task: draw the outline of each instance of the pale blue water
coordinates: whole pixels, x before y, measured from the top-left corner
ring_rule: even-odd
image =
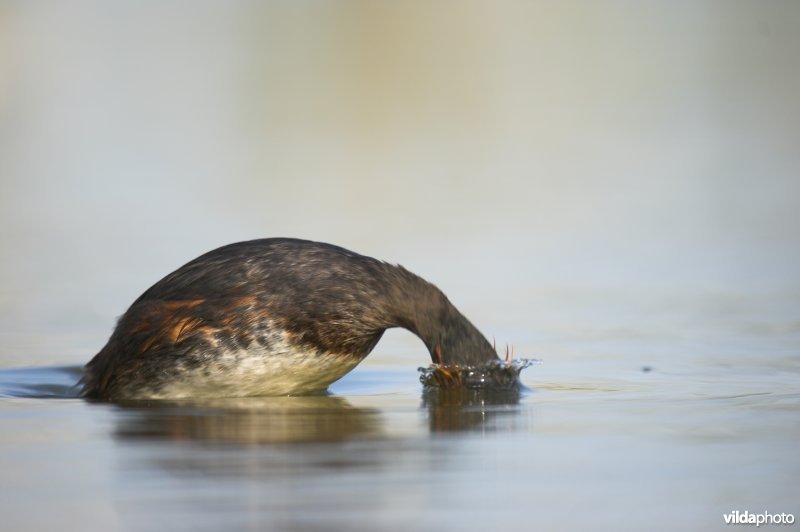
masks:
[[[696,342],[694,357],[685,355],[685,342],[658,339],[654,331],[611,332],[602,340],[575,339],[567,345],[580,351],[570,354],[535,353],[545,360],[521,373],[528,389],[515,393],[422,391],[415,363],[400,363],[413,353],[373,354],[369,361],[332,386],[330,396],[235,399],[200,403],[92,404],[71,397],[80,367],[48,367],[0,370],[0,469],[3,530],[81,529],[86,530],[483,530],[491,528],[582,530],[589,529],[724,530],[723,514],[738,510],[800,513],[800,459],[796,448],[800,437],[800,366],[796,352],[798,325],[774,319],[773,326],[745,327],[736,319],[718,342]]]
[[[800,514],[800,132],[800,2],[707,0],[692,2],[412,2],[121,2],[0,1],[0,531],[283,530],[722,530],[731,510]],[[434,283],[503,351],[510,343],[518,356],[543,360],[521,373],[528,390],[518,395],[424,394],[416,368],[430,362],[419,340],[390,331],[363,365],[333,386],[329,397],[251,399],[200,404],[94,405],[73,397],[79,369],[105,342],[117,316],[152,283],[195,256],[230,242],[279,235],[326,241],[405,266]]]

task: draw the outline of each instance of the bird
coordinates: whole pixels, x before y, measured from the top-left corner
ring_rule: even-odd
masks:
[[[406,328],[421,339],[435,364],[446,366],[477,366],[500,362],[494,348],[477,328],[454,306],[440,289],[407,269],[330,244],[291,238],[266,238],[225,245],[195,258],[155,283],[135,300],[121,317],[104,347],[84,366],[81,396],[91,400],[189,399],[313,394],[326,392],[328,386],[349,372],[373,350],[387,328]]]

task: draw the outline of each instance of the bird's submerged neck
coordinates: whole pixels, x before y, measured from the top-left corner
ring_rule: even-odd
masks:
[[[392,326],[406,328],[418,336],[425,344],[434,363],[461,366],[484,364],[499,360],[491,345],[472,323],[459,311],[437,287],[402,268],[398,268],[397,274],[390,298],[391,306],[389,313],[392,317]]]

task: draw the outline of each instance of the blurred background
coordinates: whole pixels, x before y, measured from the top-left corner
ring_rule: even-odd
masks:
[[[225,243],[261,237],[292,236],[330,242],[405,266],[440,286],[487,335],[525,348],[555,353],[564,338],[602,339],[604,330],[637,329],[706,331],[732,316],[777,334],[800,330],[800,97],[800,3],[791,1],[597,2],[435,1],[129,2],[0,1],[0,365],[82,363],[104,344],[117,316],[151,283],[195,256]],[[425,358],[417,339],[390,335],[384,352],[409,344]]]

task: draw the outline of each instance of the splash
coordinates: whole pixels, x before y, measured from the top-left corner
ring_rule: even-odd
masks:
[[[508,361],[500,361],[477,365],[452,365],[432,364],[427,367],[420,367],[420,382],[427,387],[450,388],[489,389],[501,390],[506,389],[514,389],[520,387],[519,375],[522,370],[540,361],[532,359],[515,359]]]

